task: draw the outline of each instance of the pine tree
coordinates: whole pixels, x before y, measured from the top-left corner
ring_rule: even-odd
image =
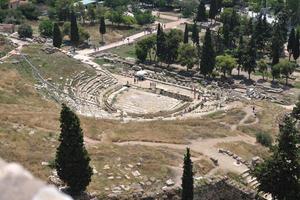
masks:
[[[273,30],[271,42],[272,43],[271,46],[272,61],[272,65],[279,63],[280,56],[283,49],[282,37],[280,32],[280,28],[278,24],[276,24],[273,26]]]
[[[188,25],[186,22],[185,26],[184,35],[184,39],[183,41],[186,45],[188,43],[189,39],[189,34]]]
[[[192,40],[194,44],[199,45],[199,32],[196,22],[194,22],[192,29]]]
[[[265,43],[264,34],[264,29],[265,29],[263,21],[263,17],[264,16],[260,15],[259,16],[254,29],[253,35],[256,41],[257,48],[261,50],[264,49],[264,41]]]
[[[197,11],[196,21],[201,22],[206,21],[207,19],[205,4],[203,1],[204,0],[201,0],[199,5]]]
[[[291,56],[293,54],[295,42],[296,39],[295,30],[296,29],[292,28],[288,39],[287,49],[289,53],[289,61]]]
[[[299,57],[300,55],[300,31],[298,30],[296,34],[295,41],[293,47],[293,57],[296,61]]]
[[[182,195],[181,193],[182,198],[180,199],[185,200],[193,200],[193,164],[191,160],[190,150],[191,149],[187,148],[186,153],[184,157],[183,175],[182,178]]]
[[[279,127],[280,132],[278,137],[278,141],[274,147],[271,150],[272,155],[266,160],[255,167],[253,174],[257,179],[259,183],[260,183],[257,190],[272,194],[273,199],[284,200],[293,200],[300,199],[300,191],[299,193],[300,183],[299,179],[300,175],[300,154],[298,145],[300,141],[299,140],[299,133],[295,126],[295,121],[291,116],[286,116],[283,121],[283,122]]]
[[[104,43],[104,34],[106,34],[106,26],[104,17],[101,17],[100,22],[99,31],[101,35],[102,39],[102,43]]]
[[[62,37],[60,29],[57,23],[54,23],[53,32],[53,46],[59,48],[61,47],[62,41]]]
[[[218,0],[211,0],[209,14],[209,18],[211,19],[215,19],[216,16],[218,12],[217,1]]]
[[[75,15],[73,11],[71,14],[71,27],[70,34],[71,32],[70,36],[71,42],[74,44],[72,45],[77,45],[79,41],[80,37],[79,38],[79,33],[78,29],[77,20]]]
[[[200,66],[200,70],[201,74],[205,75],[205,76],[210,74],[213,72],[215,65],[215,52],[212,44],[212,40],[211,33],[209,29],[207,29],[206,32],[204,40],[204,42],[201,57]]]
[[[256,49],[256,42],[253,36],[252,36],[248,45],[248,46],[245,59],[244,66],[244,70],[247,71],[248,75],[249,80],[251,77],[250,78],[251,73],[255,71],[256,65],[257,50]]]
[[[89,184],[91,180],[92,173],[92,169],[89,165],[90,159],[87,151],[84,146],[83,135],[82,130],[80,127],[80,123],[79,119],[74,112],[71,111],[67,106],[63,104],[62,106],[62,110],[60,115],[61,131],[59,139],[60,143],[59,147],[57,149],[55,162],[58,175],[60,179],[66,183],[69,187],[70,191],[72,195],[77,195],[84,191]]]

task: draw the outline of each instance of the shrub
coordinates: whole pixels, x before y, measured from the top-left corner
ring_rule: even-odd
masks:
[[[53,33],[53,25],[52,21],[48,20],[44,20],[40,22],[39,27],[39,31],[41,35],[41,36],[48,37],[52,37]]]
[[[269,147],[271,147],[273,140],[270,134],[261,132],[260,132],[256,134],[256,141],[264,146]]]
[[[32,30],[31,26],[27,24],[23,24],[21,25],[20,25],[18,29],[18,33],[20,38],[31,38],[32,36],[33,31]]]

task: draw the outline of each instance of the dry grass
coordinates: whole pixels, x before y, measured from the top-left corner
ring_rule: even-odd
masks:
[[[12,50],[13,50],[13,46],[9,44],[9,43],[5,38],[4,36],[0,35],[0,58],[6,55],[6,54]]]
[[[254,135],[259,132],[264,132],[268,133],[274,137],[278,132],[278,124],[280,120],[280,119],[287,111],[283,108],[278,105],[269,102],[263,101],[259,101],[261,102],[257,102],[257,107],[261,108],[257,114],[257,116],[259,119],[259,123],[248,126],[241,126],[237,129],[243,132],[252,136],[256,136]]]
[[[255,156],[258,156],[262,158],[266,157],[268,154],[268,149],[259,144],[253,145],[240,141],[239,142],[223,143],[219,143],[217,146],[224,149],[229,150],[242,158],[246,160],[249,160]]]

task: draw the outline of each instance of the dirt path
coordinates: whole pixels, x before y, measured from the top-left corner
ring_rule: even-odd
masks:
[[[255,115],[256,114],[254,113],[258,111],[256,109],[255,112],[253,112],[253,108],[252,106],[248,106],[243,109],[243,110],[246,114],[243,119],[236,124],[230,125],[230,127],[232,131],[237,130],[237,127],[240,126],[248,126],[253,125],[259,123],[259,118]],[[247,120],[251,117],[253,117],[255,120],[253,122],[247,123]]]

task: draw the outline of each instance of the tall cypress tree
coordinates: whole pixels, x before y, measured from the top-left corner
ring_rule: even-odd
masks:
[[[104,34],[106,34],[106,29],[105,18],[103,17],[101,17],[100,22],[99,31],[101,35],[102,41],[103,44],[104,42]]]
[[[292,28],[290,33],[289,36],[288,40],[287,49],[289,53],[289,61],[292,54],[293,54],[295,41],[296,39],[295,33],[295,29],[293,28]]]
[[[265,29],[264,27],[263,18],[262,14],[260,14],[256,23],[255,26],[254,30],[253,35],[256,41],[257,48],[261,50],[264,49],[264,41],[265,43],[264,36],[264,29]]]
[[[53,32],[53,46],[59,48],[61,47],[62,41],[62,37],[60,29],[57,23],[54,23]]]
[[[70,34],[71,32],[70,36],[71,42],[75,45],[77,45],[79,41],[80,37],[79,38],[79,33],[78,28],[76,16],[72,10],[71,17],[71,27]]]
[[[215,52],[212,43],[211,31],[208,29],[207,28],[204,40],[204,42],[202,50],[200,65],[200,73],[204,75],[204,76],[209,75],[213,72],[215,65]]]
[[[251,73],[255,71],[256,65],[256,59],[257,55],[256,42],[254,37],[252,36],[250,41],[248,45],[248,49],[246,55],[247,55],[245,59],[244,66],[245,71],[247,71],[249,80],[250,78]]]
[[[192,29],[192,39],[194,44],[199,45],[199,32],[196,22],[194,22]]]
[[[207,19],[205,4],[204,4],[203,0],[201,0],[197,10],[196,21],[201,22],[206,21]]]
[[[283,45],[281,41],[282,39],[280,32],[280,26],[277,24],[276,24],[273,26],[273,30],[271,42],[272,42],[271,47],[272,61],[272,65],[279,63],[280,56],[283,48],[282,44]]]
[[[162,27],[161,26],[160,22],[158,25],[157,36],[157,44],[156,53],[157,57],[161,60],[164,60],[164,56],[166,48],[166,37]]]
[[[299,45],[300,41],[299,42],[300,38],[300,34],[299,29],[296,34],[295,41],[293,47],[293,57],[296,61],[299,57],[300,55],[300,43]]]
[[[193,164],[191,160],[190,150],[191,149],[187,148],[186,153],[184,157],[183,175],[182,178],[182,190],[181,199],[184,200],[193,200],[194,193],[193,192],[194,187],[193,186]]]
[[[239,45],[237,51],[237,55],[238,71],[238,75],[240,75],[240,71],[243,66],[243,65],[245,61],[245,47],[243,38],[243,34],[241,33],[240,32]]]
[[[211,0],[210,3],[209,18],[211,19],[215,19],[216,16],[218,12],[217,0]]]
[[[187,44],[189,39],[189,34],[188,25],[186,22],[185,27],[184,34],[184,38],[183,42],[186,44]]]
[[[89,164],[90,160],[88,153],[84,146],[83,135],[82,130],[80,127],[80,123],[79,119],[74,112],[71,111],[67,106],[63,104],[60,116],[60,124],[61,131],[59,139],[60,143],[59,147],[57,149],[55,162],[56,166],[57,173],[61,180],[65,182],[69,187],[70,191],[72,195],[77,195],[84,191],[89,184],[91,180],[92,173],[92,169]]]

